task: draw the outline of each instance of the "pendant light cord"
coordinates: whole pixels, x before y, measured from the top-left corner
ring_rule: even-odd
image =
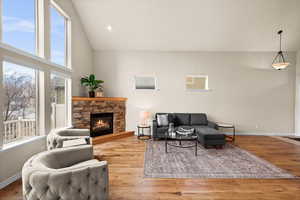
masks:
[[[282,38],[282,32],[284,31],[281,30],[279,31],[278,32],[278,33],[280,37],[280,52],[282,52],[281,48]]]
[[[281,46],[282,36],[280,32],[280,53],[282,50],[281,51]]]

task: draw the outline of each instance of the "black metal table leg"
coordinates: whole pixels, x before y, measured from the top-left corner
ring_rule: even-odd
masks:
[[[235,141],[235,125],[233,128],[233,144]]]
[[[197,156],[197,138],[195,141],[195,156]]]
[[[165,135],[165,153],[167,153],[167,137]]]

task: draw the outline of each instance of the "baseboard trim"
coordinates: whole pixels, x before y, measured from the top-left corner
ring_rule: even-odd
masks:
[[[300,142],[295,140],[284,137],[276,136],[272,136],[272,137],[285,142],[296,145],[300,146]]]
[[[245,135],[249,136],[253,135],[254,136],[295,136],[295,133],[238,133],[240,132],[236,133],[236,135],[240,135],[241,136]],[[230,135],[233,133],[231,132],[226,132],[224,133]]]
[[[18,173],[10,177],[4,181],[0,183],[0,189],[2,189],[14,182],[20,179],[21,177],[21,172]]]

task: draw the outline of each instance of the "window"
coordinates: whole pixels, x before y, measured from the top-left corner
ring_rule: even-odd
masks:
[[[152,76],[135,76],[135,90],[156,90],[156,78]]]
[[[1,101],[0,111],[3,117],[0,120],[0,149],[13,146],[19,142],[31,138],[48,134],[51,128],[65,127],[71,125],[71,92],[70,88],[71,84],[71,71],[66,67],[71,67],[71,19],[63,9],[59,7],[60,0],[0,0],[2,27],[0,35],[0,72],[2,79],[0,82],[0,103]],[[56,65],[65,66],[60,68]]]
[[[50,14],[51,12],[51,61],[62,66],[67,66],[67,21],[68,23],[67,19],[59,10],[54,4],[52,4]]]
[[[186,90],[191,91],[196,91],[209,90],[208,85],[208,76],[204,75],[187,75],[186,78],[185,82]]]
[[[7,62],[3,62],[3,66],[4,96],[4,110],[3,114],[4,124],[4,144],[8,143],[13,142],[31,137],[37,136],[37,125],[36,121],[37,111],[37,86],[36,71],[33,69],[11,63]]]
[[[2,15],[2,26],[3,30],[2,37],[2,41],[7,44],[19,49],[23,50],[32,54],[36,54],[36,27],[35,23],[36,19],[35,18],[36,14],[35,9],[35,0],[28,0],[24,1],[16,0],[2,0],[3,4]]]
[[[68,113],[67,84],[68,80],[65,78],[55,74],[52,74],[51,77],[51,129],[65,127],[68,125],[68,118],[67,113]]]

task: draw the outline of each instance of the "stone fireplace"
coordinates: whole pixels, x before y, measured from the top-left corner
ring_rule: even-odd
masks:
[[[126,127],[125,121],[126,109],[126,98],[110,97],[91,98],[85,97],[72,97],[72,103],[73,119],[72,123],[74,128],[87,129],[91,129],[91,136],[95,137],[96,136],[104,135],[114,133],[120,133],[125,131]]]
[[[100,136],[108,134],[113,133],[113,113],[91,113],[90,119],[90,133],[92,137]]]

